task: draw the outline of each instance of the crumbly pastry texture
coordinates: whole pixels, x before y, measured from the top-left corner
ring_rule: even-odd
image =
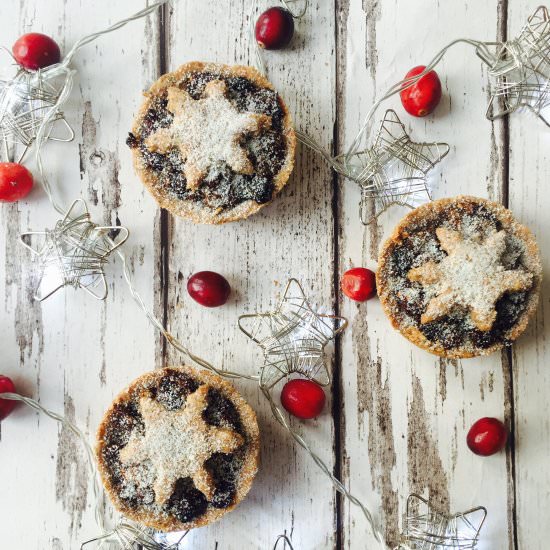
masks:
[[[133,151],[135,169],[146,186],[161,206],[176,214],[200,223],[222,223],[246,218],[271,201],[287,182],[293,167],[295,148],[295,135],[290,116],[284,103],[267,79],[251,67],[192,62],[184,65],[175,71],[164,75],[152,85],[136,118],[127,142]]]
[[[254,412],[230,383],[211,373],[189,367],[171,367],[150,372],[140,377],[118,396],[106,413],[98,431],[97,456],[102,480],[113,503],[124,515],[144,525],[164,531],[184,530],[209,524],[234,508],[248,493],[257,470],[259,457],[259,430]]]
[[[542,275],[538,248],[531,232],[516,221],[510,211],[496,203],[476,197],[460,196],[455,198],[438,200],[419,207],[401,221],[381,250],[377,275],[377,288],[382,305],[393,325],[415,344],[440,356],[455,358],[489,354],[514,341],[524,330],[537,305]]]

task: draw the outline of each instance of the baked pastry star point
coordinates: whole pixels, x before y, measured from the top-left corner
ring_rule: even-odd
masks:
[[[188,92],[175,86],[169,87],[167,91],[168,103],[167,108],[175,116],[172,125],[168,128],[161,128],[146,139],[146,145],[151,151],[166,154],[172,149],[178,149],[184,163],[183,169],[186,177],[188,189],[197,189],[211,167],[224,162],[237,173],[249,175],[254,172],[254,166],[242,144],[245,135],[258,134],[262,129],[271,127],[271,117],[264,114],[238,111],[227,96],[227,84],[222,80],[212,80],[206,85],[201,98],[195,100]]]
[[[501,257],[506,247],[506,231],[493,231],[482,243],[472,238],[465,238],[460,232],[440,227],[436,231],[440,246],[448,255],[439,262],[429,261],[410,270],[407,276],[410,281],[418,282],[432,295],[421,318],[421,323],[425,324],[450,314],[456,307],[468,309],[471,320],[478,330],[487,331],[491,329],[496,319],[496,303],[506,292],[516,292],[529,289],[533,281],[533,275],[520,269],[505,270],[501,262]]]
[[[207,407],[208,384],[203,384],[196,391],[189,395],[184,408],[173,411],[169,411],[157,401],[147,396],[142,396],[139,401],[141,414],[145,428],[145,434],[133,432],[128,443],[120,452],[120,460],[125,466],[151,461],[157,473],[153,487],[157,504],[162,505],[166,503],[172,494],[176,481],[180,478],[191,477],[196,487],[210,500],[214,495],[215,483],[203,463],[215,453],[232,453],[245,443],[243,437],[232,429],[214,426],[206,423],[202,417],[202,411]],[[182,439],[193,443],[186,453],[171,452],[170,441],[178,441]]]

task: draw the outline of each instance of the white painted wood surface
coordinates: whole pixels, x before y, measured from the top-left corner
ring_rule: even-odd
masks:
[[[398,208],[385,214],[374,228],[365,229],[357,219],[359,192],[350,182],[336,180],[321,159],[300,147],[293,177],[280,198],[247,222],[219,227],[199,227],[161,213],[133,173],[124,140],[144,88],[161,73],[189,60],[253,63],[249,40],[250,1],[196,2],[181,0],[165,10],[163,22],[156,16],[135,23],[83,49],[74,60],[78,75],[66,113],[77,134],[74,143],[47,145],[47,170],[65,203],[80,195],[89,202],[95,219],[129,226],[132,235],[124,249],[131,261],[136,285],[146,302],[194,352],[231,370],[254,371],[262,361],[259,350],[236,330],[238,314],[273,307],[288,276],[300,278],[315,304],[347,316],[352,324],[329,357],[335,374],[332,402],[319,420],[296,425],[374,513],[389,543],[396,542],[407,493],[415,491],[431,497],[443,510],[460,511],[481,503],[490,510],[480,549],[546,549],[542,534],[547,517],[550,483],[546,461],[550,448],[547,398],[549,347],[547,332],[550,290],[546,281],[537,319],[510,354],[453,362],[441,361],[417,349],[391,330],[376,299],[357,306],[337,293],[339,275],[351,266],[375,267],[378,247],[404,212]],[[435,1],[312,0],[291,50],[266,55],[270,77],[288,103],[297,127],[317,137],[327,147],[343,153],[375,97],[413,66],[425,62],[450,39],[461,36],[492,40],[515,35],[535,6],[534,0]],[[166,347],[132,302],[116,260],[108,267],[109,297],[103,304],[70,289],[39,305],[31,300],[34,282],[27,254],[16,244],[20,231],[50,227],[56,218],[38,187],[24,202],[0,207],[0,294],[4,296],[1,372],[12,377],[22,391],[74,419],[92,435],[105,407],[122,387],[142,372],[166,364],[179,364],[182,358]],[[391,101],[415,139],[449,141],[452,151],[432,174],[435,196],[468,193],[508,201],[515,214],[537,234],[547,272],[550,236],[548,180],[550,133],[526,113],[492,124],[483,119],[489,91],[486,71],[471,49],[459,45],[439,67],[446,94],[434,117],[418,120],[406,116],[396,99]],[[279,532],[290,533],[296,549],[375,548],[363,516],[335,496],[327,480],[274,422],[253,384],[244,382],[238,385],[258,412],[263,435],[263,467],[248,499],[232,515],[189,536],[189,547],[200,549],[270,548]],[[21,408],[0,427],[0,548],[71,550],[96,534],[90,483],[80,447],[53,422]],[[39,31],[55,36],[66,51],[81,35],[103,27],[142,7],[146,1],[68,0],[3,0],[0,4],[0,43],[9,46],[22,32]],[[465,446],[465,435],[471,423],[482,415],[504,418],[516,436],[506,452],[487,459],[476,458]],[[203,309],[188,298],[184,285],[191,272],[209,268],[226,274],[235,291],[229,305],[217,310]]]

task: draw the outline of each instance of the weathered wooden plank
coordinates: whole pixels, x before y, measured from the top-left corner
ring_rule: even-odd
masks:
[[[550,447],[550,432],[547,409],[547,389],[550,379],[548,371],[550,310],[548,306],[550,298],[548,275],[550,267],[548,252],[550,248],[550,222],[548,215],[550,200],[546,190],[550,171],[550,134],[547,127],[528,112],[516,112],[510,118],[510,169],[509,206],[521,222],[525,223],[535,234],[540,248],[545,278],[543,282],[539,308],[526,333],[514,348],[512,359],[513,367],[513,412],[515,424],[515,485],[517,521],[517,549],[543,550],[547,545],[544,535],[533,526],[543,524],[547,515],[550,492],[550,476],[546,465]],[[515,37],[540,3],[532,1],[520,2],[515,0],[508,3],[508,26],[510,39]]]
[[[53,226],[57,218],[43,193],[37,188],[27,200],[1,208],[2,225],[0,271],[1,291],[5,298],[2,339],[4,361],[2,371],[14,377],[20,388],[51,408],[64,413],[93,435],[105,406],[130,379],[155,365],[157,335],[143,316],[138,313],[123,280],[120,262],[113,262],[107,269],[109,296],[105,302],[98,302],[83,292],[61,291],[41,305],[31,299],[36,278],[31,269],[29,256],[16,241],[20,232],[29,228],[40,229]],[[78,73],[66,114],[77,135],[72,144],[48,144],[45,151],[47,173],[65,205],[81,195],[87,201],[97,223],[128,225],[133,233],[124,249],[136,278],[136,285],[151,307],[157,289],[148,282],[157,280],[157,208],[133,174],[130,155],[124,143],[133,114],[141,101],[140,93],[157,74],[158,21],[154,16],[148,22],[140,21],[85,48],[73,61]],[[22,409],[2,425],[0,471],[9,472],[2,490],[8,495],[18,491],[19,497],[0,500],[2,547],[70,549],[98,533],[93,518],[92,499],[83,451],[68,432],[49,420]],[[113,4],[103,0],[92,3],[41,2],[8,0],[0,5],[0,25],[4,44],[10,45],[21,32],[42,31],[58,39],[66,52],[78,38],[129,15],[146,2]]]
[[[360,306],[342,298],[340,311],[351,319],[352,329],[344,336],[342,344],[344,463],[345,482],[372,508],[389,544],[396,542],[405,501],[410,491],[426,495],[442,510],[464,510],[481,503],[490,510],[483,537],[491,547],[505,548],[511,542],[504,525],[507,521],[507,465],[504,453],[483,461],[468,451],[464,435],[472,422],[484,415],[504,417],[507,389],[500,356],[464,361],[442,361],[416,348],[391,329],[376,299]],[[339,2],[338,80],[342,93],[338,107],[339,131],[339,152],[352,140],[366,111],[386,87],[403,77],[409,68],[427,62],[447,41],[463,36],[494,40],[497,33],[497,1],[434,4],[430,2],[392,3],[351,0]],[[394,107],[417,141],[449,141],[451,154],[432,172],[435,197],[464,193],[500,198],[503,182],[501,129],[483,120],[487,93],[487,77],[473,51],[464,45],[450,52],[438,69],[446,93],[434,117],[414,120],[403,111],[398,98],[393,98],[378,112],[381,119],[385,108]],[[341,205],[340,271],[359,265],[374,268],[380,244],[404,212],[399,207],[383,215],[378,224],[365,230],[357,219],[358,188],[343,181],[339,201]],[[344,504],[344,546],[356,549],[371,541],[365,520],[354,507]]]
[[[332,308],[333,233],[331,173],[319,158],[300,148],[298,152],[294,175],[281,196],[259,214],[246,221],[221,227],[196,226],[179,219],[170,219],[168,319],[170,328],[198,354],[229,369],[254,372],[262,362],[260,350],[237,330],[238,314],[274,307],[288,277],[293,276],[301,280],[314,303]],[[244,382],[237,384],[258,412],[262,433],[263,466],[249,497],[237,510],[216,524],[193,533],[191,540],[202,548],[270,548],[278,533],[290,532],[296,548],[329,548],[335,545],[334,527],[335,501],[330,485],[305,453],[295,448],[284,431],[275,423],[254,384]],[[334,10],[331,2],[315,2],[299,26],[299,33],[291,50],[265,55],[271,78],[288,104],[298,127],[318,136],[326,147],[330,147],[334,117],[334,72],[332,66],[334,43]],[[220,3],[179,2],[170,14],[168,68],[173,69],[186,61],[199,60],[246,64],[254,61],[249,45],[250,2],[237,1]],[[219,309],[204,309],[188,298],[185,287],[188,278],[194,271],[212,269],[226,275],[234,290],[230,303]],[[332,421],[328,412],[320,420],[303,426],[303,432],[330,465],[333,460],[332,442],[333,436]],[[168,362],[180,363],[183,358],[169,350]],[[262,10],[269,6],[262,1]]]

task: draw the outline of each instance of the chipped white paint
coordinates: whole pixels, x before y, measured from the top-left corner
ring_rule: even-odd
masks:
[[[236,318],[241,313],[274,306],[288,276],[299,277],[314,303],[347,316],[351,322],[337,355],[334,414],[298,426],[329,463],[342,470],[345,481],[375,512],[390,542],[396,538],[406,497],[411,489],[430,496],[445,509],[460,510],[482,503],[490,510],[481,548],[543,549],[539,527],[545,524],[550,481],[544,461],[550,450],[549,427],[544,408],[548,383],[548,281],[537,320],[513,351],[513,376],[506,355],[447,363],[417,349],[391,330],[376,300],[360,305],[335,296],[334,266],[341,273],[352,265],[374,266],[379,245],[403,212],[396,209],[384,215],[377,227],[365,231],[358,221],[358,191],[347,181],[333,187],[333,176],[320,159],[301,148],[292,180],[277,201],[246,222],[219,227],[200,227],[162,215],[134,176],[124,139],[144,89],[161,71],[191,60],[248,63],[254,59],[248,44],[250,1],[200,2],[181,0],[167,12],[163,38],[158,17],[136,23],[85,48],[74,60],[79,73],[66,115],[78,134],[73,144],[47,144],[47,168],[65,203],[79,195],[89,201],[94,218],[103,224],[119,221],[132,231],[125,249],[135,272],[136,287],[159,316],[166,312],[169,327],[197,353],[232,370],[255,371],[261,360],[260,350],[237,331]],[[158,365],[180,363],[182,358],[164,345],[133,304],[115,261],[108,269],[109,297],[104,304],[69,289],[40,305],[31,301],[33,279],[28,256],[15,242],[21,230],[51,226],[55,218],[43,194],[37,188],[26,201],[0,208],[0,295],[4,295],[1,372],[13,377],[21,390],[73,418],[92,433],[111,398],[135,376]],[[370,0],[313,1],[291,50],[265,55],[271,78],[291,108],[296,124],[331,148],[335,123],[339,151],[350,142],[375,95],[457,35],[495,40],[507,19],[512,36],[535,6],[532,0],[435,2],[428,0],[385,2]],[[365,520],[345,502],[339,512],[329,484],[273,420],[252,383],[237,384],[258,412],[262,430],[263,467],[249,498],[233,514],[189,537],[194,549],[270,548],[278,533],[289,532],[297,550],[372,547]],[[88,479],[80,447],[52,422],[21,409],[0,427],[1,492],[0,505],[0,547],[69,550],[96,534]],[[470,48],[460,46],[450,54],[440,68],[446,94],[435,116],[416,120],[403,116],[414,139],[449,141],[452,151],[432,175],[436,197],[467,193],[499,199],[506,196],[508,155],[505,122],[491,124],[483,119],[488,93],[486,73]],[[1,0],[0,11],[1,44],[10,45],[22,32],[38,31],[62,38],[65,51],[77,38],[139,9],[146,1]],[[533,228],[544,252],[549,247],[548,196],[548,134],[540,123],[518,114],[510,123],[510,205],[520,219]],[[465,434],[472,421],[488,414],[516,423],[516,448],[488,459],[478,459],[465,448]],[[184,288],[189,274],[202,268],[224,272],[235,290],[231,303],[218,310],[205,310],[190,300]],[[517,547],[514,541],[514,516],[517,507]],[[167,260],[168,272],[162,280],[162,261]],[[398,100],[387,103],[402,113]]]
[[[58,293],[41,305],[32,301],[33,279],[29,256],[17,242],[19,232],[53,226],[57,218],[38,185],[26,201],[1,208],[2,228],[0,293],[5,297],[1,340],[3,352],[2,371],[13,377],[22,390],[50,408],[64,413],[93,434],[103,411],[117,391],[137,375],[155,365],[157,334],[139,313],[124,284],[119,262],[113,261],[107,268],[109,295],[105,302],[98,302],[85,293],[69,290]],[[65,204],[80,196],[88,201],[94,220],[131,226],[131,236],[124,249],[136,274],[136,284],[148,304],[154,304],[156,263],[159,255],[156,206],[133,175],[131,157],[124,141],[134,113],[141,100],[140,92],[156,77],[158,42],[156,18],[148,22],[140,21],[85,48],[73,59],[78,73],[73,92],[66,109],[67,118],[77,133],[73,144],[47,144],[45,154],[50,179]],[[1,427],[0,471],[9,473],[10,487],[3,486],[1,502],[0,523],[1,547],[17,546],[26,550],[73,549],[98,533],[93,518],[90,486],[82,451],[72,437],[52,421],[22,409]],[[119,20],[145,2],[52,2],[7,0],[0,4],[1,43],[10,46],[21,33],[33,30],[61,38],[62,50],[66,51],[83,35]]]

